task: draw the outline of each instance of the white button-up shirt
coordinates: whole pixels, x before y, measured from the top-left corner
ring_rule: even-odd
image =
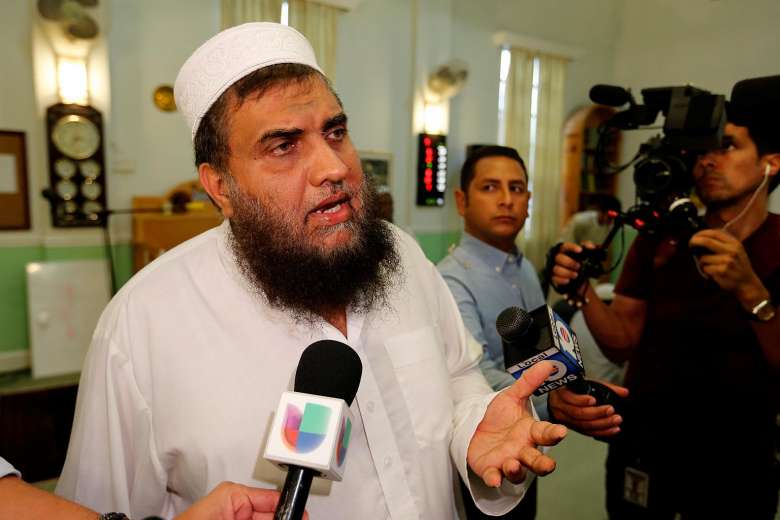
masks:
[[[252,292],[237,268],[228,244],[229,227],[226,223],[168,252],[133,278],[109,304],[98,325],[83,369],[71,442],[57,493],[99,511],[122,511],[132,517],[178,514],[224,479],[261,487],[281,487],[285,474],[262,457],[270,423],[282,392],[290,389],[301,352],[317,339],[333,339],[346,343],[358,353],[363,363],[362,379],[352,409],[355,419],[344,478],[340,483],[316,479],[306,507],[312,518],[450,519],[457,516],[454,490],[455,468],[468,480],[478,504],[493,514],[509,511],[524,493],[525,486],[489,490],[476,478],[469,478],[466,462],[467,446],[493,394],[478,368],[478,356],[468,349],[460,314],[443,280],[412,239],[395,230],[404,272],[384,307],[366,314],[347,313],[347,338],[328,323],[313,326],[294,322],[286,313],[271,308]]]

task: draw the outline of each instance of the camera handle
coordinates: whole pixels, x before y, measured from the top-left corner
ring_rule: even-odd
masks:
[[[564,295],[568,303],[580,309],[585,302],[584,297],[579,290],[589,278],[597,278],[606,272],[603,264],[607,257],[607,250],[612,241],[625,222],[627,216],[621,212],[611,211],[610,215],[614,220],[613,226],[603,243],[592,249],[584,248],[578,253],[570,252],[564,253],[579,263],[580,267],[577,276],[568,283],[563,285],[556,285],[552,283],[552,270],[555,264],[555,257],[560,251],[562,243],[557,244],[551,248],[547,255],[546,268],[551,285],[560,294]]]

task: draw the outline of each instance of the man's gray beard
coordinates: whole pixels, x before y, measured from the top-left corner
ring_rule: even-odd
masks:
[[[351,241],[330,251],[324,251],[319,237],[307,235],[303,222],[297,225],[282,209],[272,204],[262,204],[256,199],[245,195],[230,177],[227,183],[229,196],[234,212],[230,220],[232,235],[230,243],[240,269],[257,293],[263,296],[271,306],[290,313],[296,321],[311,324],[321,321],[322,317],[349,307],[352,312],[364,313],[387,303],[388,297],[402,270],[400,259],[390,227],[377,217],[376,192],[370,181],[363,182],[361,193],[364,207],[353,211],[353,219],[340,225],[349,229],[353,237]],[[339,192],[340,188],[334,186],[332,192]]]

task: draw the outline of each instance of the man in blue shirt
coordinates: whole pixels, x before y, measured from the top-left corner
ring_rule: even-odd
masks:
[[[515,240],[527,219],[530,195],[525,165],[515,149],[499,146],[484,146],[468,156],[461,170],[460,190],[455,191],[457,210],[464,220],[464,232],[460,242],[437,266],[454,296],[465,325],[477,342],[482,345],[484,353],[479,367],[495,391],[509,386],[516,380],[504,370],[502,344],[495,325],[498,314],[507,307],[518,306],[529,311],[544,304],[545,300],[534,266],[516,247]],[[534,519],[536,510],[536,481],[524,499],[513,511],[501,518],[522,519]],[[468,494],[464,494],[464,503],[469,520],[485,518],[470,502]],[[546,419],[546,399],[534,397],[534,406],[541,418]]]
[[[514,378],[504,371],[502,343],[495,326],[497,315],[507,307],[517,306],[529,311],[545,304],[545,299],[533,264],[516,249],[515,240],[526,221],[531,194],[528,190],[528,179],[524,163],[517,152],[512,148],[500,146],[485,146],[472,153],[466,160],[462,168],[460,186],[455,195],[458,211],[464,220],[464,232],[460,242],[437,266],[453,294],[460,310],[465,325],[485,351],[480,366],[489,383],[496,391],[514,383]],[[544,414],[544,407],[536,406],[538,412]]]
[[[461,170],[460,188],[455,194],[458,211],[464,220],[464,232],[460,242],[437,266],[454,296],[466,327],[484,350],[480,368],[495,391],[510,386],[515,379],[504,371],[502,342],[495,325],[497,316],[507,307],[516,306],[530,311],[546,303],[535,267],[516,247],[516,239],[528,216],[530,194],[525,164],[515,149],[501,146],[484,146],[468,156]],[[560,389],[533,399],[534,407],[542,420],[549,420],[547,400],[549,394],[550,406],[557,419],[576,421],[580,433],[598,436],[616,435],[621,419],[611,406],[596,406],[593,397],[575,394],[567,389]],[[536,486],[535,482],[521,504],[502,519],[534,519],[536,507]],[[469,520],[485,518],[470,502],[466,493],[465,506]],[[625,389],[612,386],[620,395],[626,396]]]

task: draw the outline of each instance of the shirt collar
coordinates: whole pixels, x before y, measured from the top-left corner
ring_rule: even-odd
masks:
[[[513,264],[520,265],[523,256],[521,252],[516,249],[511,253],[507,253],[484,242],[464,231],[460,240],[459,247],[469,256],[481,260],[490,266],[500,270],[507,264]]]

